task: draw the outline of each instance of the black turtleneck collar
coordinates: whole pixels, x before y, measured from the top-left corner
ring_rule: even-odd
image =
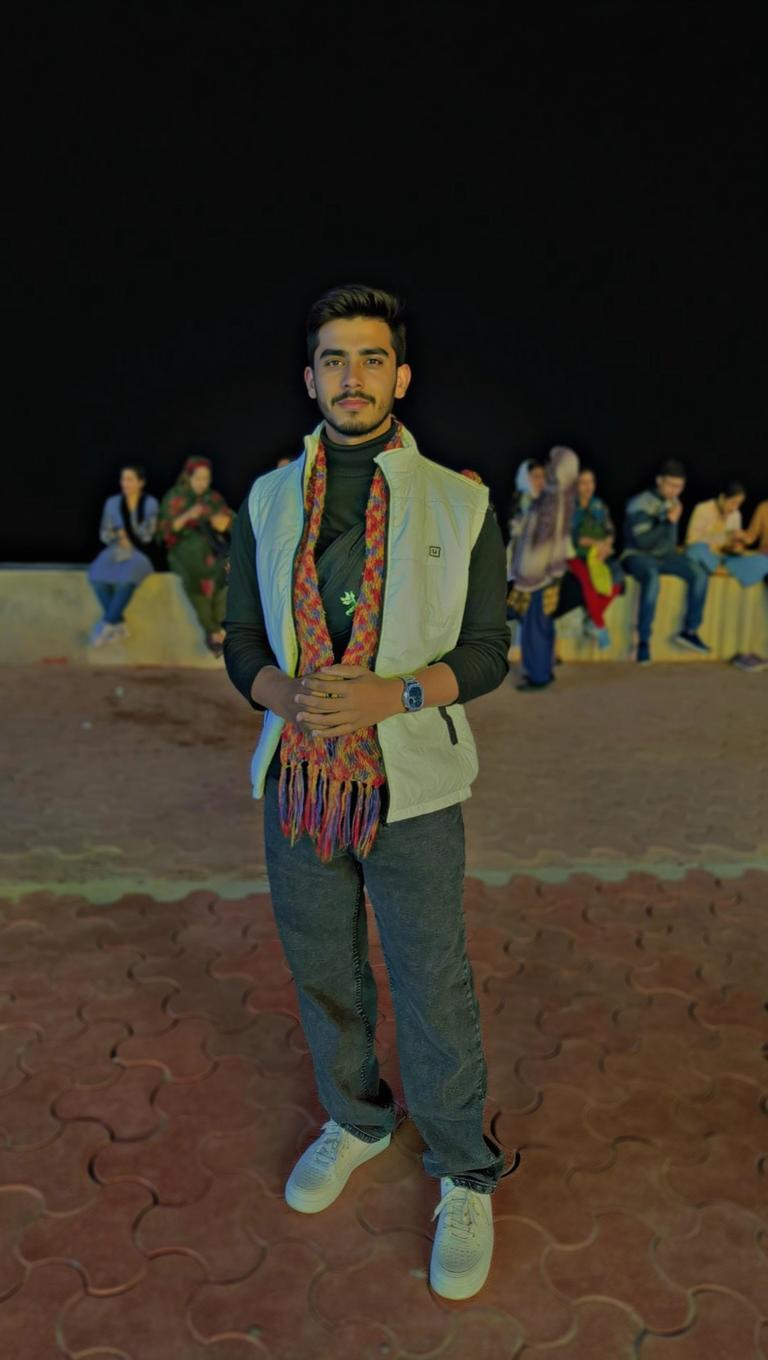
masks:
[[[382,434],[358,444],[343,444],[335,443],[329,434],[327,425],[323,426],[321,438],[325,449],[329,467],[335,472],[345,472],[351,475],[359,474],[366,470],[370,475],[372,462],[375,456],[382,452],[392,437],[393,421],[389,426]]]

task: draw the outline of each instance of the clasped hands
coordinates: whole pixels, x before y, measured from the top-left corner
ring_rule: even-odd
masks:
[[[390,679],[384,678],[365,668],[351,665],[337,664],[289,681],[295,689],[293,700],[296,710],[296,717],[291,719],[306,735],[317,735],[330,740],[368,728],[402,711],[402,681],[398,678]]]

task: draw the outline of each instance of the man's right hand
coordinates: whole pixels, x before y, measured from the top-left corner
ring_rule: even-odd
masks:
[[[681,501],[676,501],[670,508],[667,514],[667,518],[670,523],[677,523],[681,518],[683,511],[683,507]]]

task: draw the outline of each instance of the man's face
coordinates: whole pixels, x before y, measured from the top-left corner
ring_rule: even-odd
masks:
[[[722,501],[723,509],[726,514],[732,513],[740,509],[744,502],[745,498],[744,494],[738,494],[728,497],[723,497]]]
[[[676,477],[661,475],[656,478],[657,489],[663,499],[671,501],[677,499],[681,496],[685,486],[685,479],[681,477]]]
[[[313,364],[305,369],[304,377],[310,397],[316,400],[326,423],[340,443],[356,443],[373,437],[387,428],[395,400],[405,395],[410,381],[410,368],[405,364],[398,366],[389,325],[381,319],[361,317],[331,320],[320,328]]]

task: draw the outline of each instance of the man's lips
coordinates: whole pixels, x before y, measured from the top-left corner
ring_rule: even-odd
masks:
[[[338,404],[347,409],[359,409],[369,404],[368,399],[357,398],[341,399],[337,404]]]

